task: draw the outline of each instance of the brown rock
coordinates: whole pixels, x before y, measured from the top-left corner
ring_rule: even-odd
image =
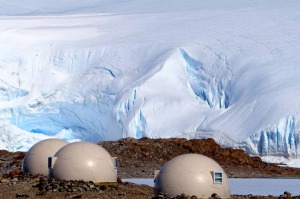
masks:
[[[20,169],[13,169],[13,170],[9,172],[9,177],[12,177],[19,176],[21,172]]]
[[[2,183],[6,183],[11,182],[6,178],[2,178],[0,181]]]
[[[118,183],[122,183],[122,179],[119,177],[118,176],[117,181]]]

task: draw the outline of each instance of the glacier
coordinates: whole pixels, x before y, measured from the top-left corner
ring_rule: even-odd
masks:
[[[118,2],[111,0],[90,0],[82,1],[64,0],[54,3],[48,0],[39,1],[35,0],[11,1],[0,0],[1,5],[0,16],[0,148],[12,151],[26,150],[37,141],[51,137],[56,137],[70,141],[83,140],[95,142],[102,140],[114,140],[126,137],[140,138],[145,136],[155,138],[185,137],[190,139],[212,137],[223,146],[241,148],[251,155],[259,155],[266,159],[273,157],[284,158],[295,165],[294,160],[300,159],[300,112],[300,33],[300,2],[296,0],[278,1],[272,0],[231,0],[224,2],[213,0],[164,1],[154,0],[150,1],[124,0]]]

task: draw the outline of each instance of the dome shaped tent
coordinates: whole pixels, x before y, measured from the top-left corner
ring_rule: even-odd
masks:
[[[179,195],[183,193],[190,196],[194,195],[200,198],[209,198],[214,193],[215,193],[222,198],[230,198],[230,188],[229,183],[227,177],[225,173],[218,163],[211,159],[205,156],[197,154],[186,154],[176,157],[165,164],[164,164],[161,170],[157,174],[154,181],[155,185],[155,190],[156,194],[161,193],[171,196]]]
[[[22,170],[24,173],[48,175],[48,157],[49,157],[53,156],[56,152],[64,146],[68,144],[68,142],[60,139],[52,138],[54,139],[49,139],[43,140],[39,142],[32,146],[26,154],[23,160],[22,165]]]
[[[92,143],[86,142],[76,142],[67,145],[59,150],[52,158],[49,158],[49,177],[59,180],[79,180],[99,182],[117,182],[117,171],[116,158],[112,158],[108,152],[102,147],[98,145]]]

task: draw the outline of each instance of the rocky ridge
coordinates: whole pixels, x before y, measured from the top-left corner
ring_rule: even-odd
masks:
[[[260,157],[251,157],[242,150],[229,148],[223,148],[212,139],[199,139],[189,140],[181,138],[159,139],[151,139],[147,138],[137,139],[127,138],[116,141],[108,142],[99,142],[98,144],[107,149],[112,156],[118,157],[118,173],[121,178],[152,178],[154,170],[159,170],[164,163],[177,156],[182,154],[193,153],[201,154],[210,157],[220,164],[229,177],[233,178],[264,177],[300,177],[300,169],[294,168],[284,167],[284,165],[272,164],[263,162]]]

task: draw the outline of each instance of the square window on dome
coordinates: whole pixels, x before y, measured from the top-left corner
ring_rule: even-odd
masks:
[[[214,184],[221,184],[223,181],[223,173],[221,172],[216,172],[212,173],[215,174],[213,176]]]

